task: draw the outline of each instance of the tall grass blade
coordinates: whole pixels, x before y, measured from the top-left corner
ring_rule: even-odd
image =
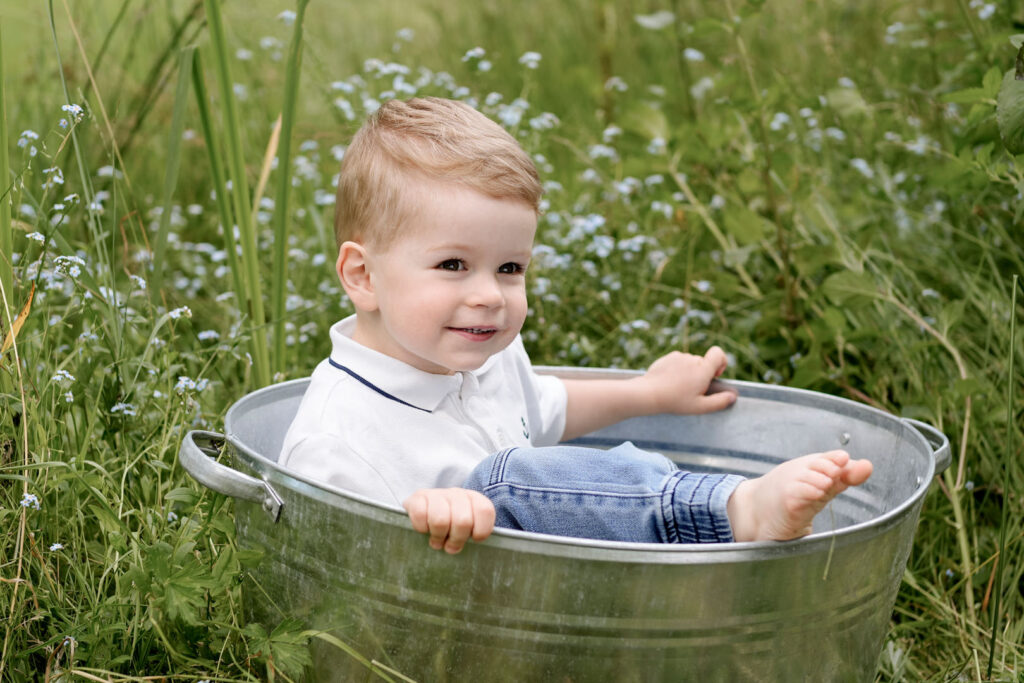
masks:
[[[1010,317],[1009,356],[1007,377],[1006,422],[1006,457],[1004,461],[1004,475],[1002,509],[1002,516],[999,531],[999,541],[992,604],[990,644],[986,678],[991,680],[997,639],[1001,624],[1003,574],[1007,559],[1006,554],[1007,532],[1010,521],[1011,496],[1013,477],[1015,423],[1014,419],[1014,360],[1016,353],[1015,334],[1016,306],[1019,275],[1014,274],[1012,282]]]
[[[1,29],[0,31],[0,280],[10,304],[13,300],[13,232],[11,205],[12,200],[10,170],[8,151],[9,139],[6,109],[3,50],[4,43]]]
[[[228,263],[237,303],[240,307],[247,297],[242,268],[238,258],[237,245],[235,239],[233,213],[230,196],[226,186],[225,174],[222,162],[223,148],[209,108],[209,98],[202,70],[201,55],[197,53],[193,56],[192,73],[193,88],[195,92],[199,116],[209,160],[212,183],[214,188],[219,219],[223,230]]]
[[[181,51],[179,73],[172,119],[168,139],[166,168],[163,192],[162,210],[157,237],[153,246],[154,254],[150,288],[154,303],[160,302],[167,240],[170,223],[173,196],[177,183],[181,154],[181,143],[184,126],[184,119],[191,81],[192,63],[195,50],[194,46],[188,46]]]
[[[250,193],[244,163],[239,121],[228,56],[227,42],[218,0],[206,0],[205,5],[220,95],[222,99],[228,161],[232,183],[231,199],[240,233],[245,300],[238,302],[251,321],[252,329],[250,344],[256,386],[261,387],[270,384],[269,353],[264,326],[266,322],[260,284],[258,244],[250,206]]]
[[[274,254],[271,285],[273,326],[273,367],[276,372],[284,369],[285,340],[285,306],[287,275],[287,263],[285,258],[287,247],[289,214],[288,203],[291,184],[290,164],[291,146],[291,133],[294,123],[302,54],[303,19],[308,0],[298,0],[294,29],[287,62],[279,152],[279,175],[274,217]]]

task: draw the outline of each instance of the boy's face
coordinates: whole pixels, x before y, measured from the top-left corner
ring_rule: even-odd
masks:
[[[431,183],[418,187],[424,198],[419,212],[398,238],[385,249],[366,249],[376,311],[359,319],[354,340],[427,372],[444,374],[475,369],[514,340],[525,320],[527,309],[525,272],[531,257],[537,217],[533,209],[523,202],[495,199],[462,187]]]

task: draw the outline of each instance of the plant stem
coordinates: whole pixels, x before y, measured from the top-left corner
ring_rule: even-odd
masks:
[[[1018,281],[1019,276],[1015,274],[1012,281],[1012,292],[1011,296],[1009,354],[1007,379],[1006,420],[1006,457],[1004,461],[1004,479],[1002,503],[1002,516],[999,534],[998,558],[1006,558],[1007,528],[1010,522],[1009,515],[1011,504],[1010,500],[1014,459],[1014,360],[1016,354],[1015,335],[1015,327]],[[1001,621],[1001,600],[1003,580],[1003,572],[1006,561],[1001,561],[996,564],[991,620],[990,644],[986,678],[991,680],[997,636]]]
[[[251,321],[252,327],[250,345],[256,387],[262,387],[271,383],[269,356],[265,331],[266,321],[260,283],[258,246],[256,232],[249,204],[250,198],[240,134],[240,124],[233,87],[223,23],[218,0],[206,0],[205,5],[219,88],[224,110],[224,124],[227,136],[227,151],[232,185],[231,198],[240,233],[242,252],[243,280],[246,298],[238,302]],[[233,229],[229,224],[224,230]]]
[[[2,31],[0,31],[0,283],[3,287],[7,297],[6,301],[7,305],[12,305],[14,300],[13,273],[13,233],[11,205],[13,194],[13,185],[11,181],[8,151],[9,147],[9,139],[5,98],[5,86],[3,52],[4,45]]]
[[[278,372],[284,371],[285,341],[285,309],[286,287],[288,279],[286,256],[289,218],[288,204],[291,185],[290,165],[291,151],[291,135],[294,124],[302,54],[303,19],[308,0],[298,0],[294,29],[286,70],[285,91],[282,112],[279,152],[279,175],[274,217],[274,258],[272,272],[272,310],[274,349],[273,358],[273,371]]]
[[[196,96],[197,107],[210,164],[211,180],[214,188],[220,223],[223,229],[225,249],[237,304],[239,308],[245,299],[245,290],[241,266],[238,261],[237,246],[235,242],[231,206],[221,162],[222,146],[217,136],[209,106],[209,99],[202,71],[200,54],[196,53],[193,60],[192,81]]]

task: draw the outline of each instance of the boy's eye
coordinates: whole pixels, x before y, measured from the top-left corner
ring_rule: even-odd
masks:
[[[520,274],[525,272],[525,267],[520,264],[511,262],[500,265],[497,271],[501,274]]]
[[[465,270],[465,263],[460,259],[447,259],[438,264],[437,268],[439,269],[451,271],[458,271]]]

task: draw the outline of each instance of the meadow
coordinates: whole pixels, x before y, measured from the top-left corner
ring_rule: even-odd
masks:
[[[238,578],[252,558],[235,546],[231,501],[196,486],[176,461],[178,446],[188,428],[216,428],[235,399],[271,382],[305,376],[328,351],[327,328],[351,309],[333,274],[334,178],[347,141],[365,115],[387,98],[434,94],[469,101],[513,132],[537,162],[547,189],[529,281],[532,310],[523,337],[536,364],[641,368],[672,348],[697,352],[717,343],[731,355],[729,377],[808,388],[860,401],[937,426],[952,440],[953,464],[930,489],[879,663],[878,681],[1024,680],[1024,346],[1019,328],[1024,318],[1024,170],[1016,164],[1022,130],[1013,76],[1024,20],[1018,3],[976,0],[748,1],[647,0],[290,2],[193,0],[0,0],[0,628],[0,681],[295,680],[307,660],[308,632],[288,620],[272,631],[242,623]]]

